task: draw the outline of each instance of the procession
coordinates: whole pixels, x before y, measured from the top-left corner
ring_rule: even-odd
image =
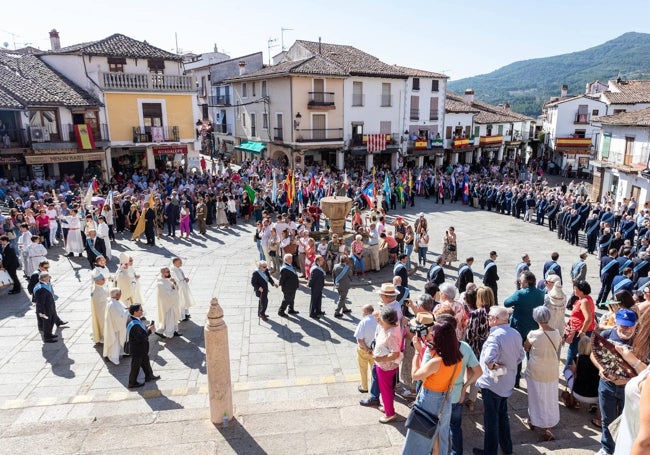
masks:
[[[45,344],[66,343],[59,335],[69,324],[67,315],[57,309],[49,262],[55,260],[77,261],[91,276],[85,286],[91,317],[91,338],[101,356],[113,365],[130,361],[127,389],[135,390],[164,377],[164,368],[152,369],[149,343],[169,344],[181,339],[195,301],[185,259],[165,252],[168,262],[149,283],[138,272],[140,265],[123,245],[135,245],[145,254],[157,254],[162,242],[217,247],[216,238],[232,236],[233,226],[244,225],[253,230],[255,256],[249,275],[258,324],[309,319],[327,325],[328,316],[356,324],[353,338],[357,358],[362,407],[380,408],[379,423],[408,426],[402,453],[463,453],[462,416],[483,401],[484,441],[473,453],[513,453],[506,402],[515,390],[526,390],[529,399],[526,425],[545,441],[555,440],[561,407],[589,406],[594,427],[601,429],[601,455],[628,451],[633,439],[623,431],[614,439],[608,427],[623,412],[624,424],[637,417],[625,414],[623,393],[627,382],[645,377],[648,335],[645,311],[650,301],[647,253],[650,220],[647,207],[632,201],[614,208],[611,200],[590,201],[584,182],[552,185],[538,173],[545,164],[533,162],[515,168],[495,163],[447,168],[346,170],[311,168],[299,174],[270,162],[256,160],[236,168],[219,163],[185,174],[181,169],[152,177],[140,174],[109,182],[33,182],[32,187],[5,182],[9,212],[3,216],[2,257],[8,298],[28,290],[40,336]],[[515,280],[505,283],[497,249],[483,244],[480,250],[467,250],[462,227],[444,224],[445,214],[455,206],[491,213],[491,224],[506,215],[533,225],[531,229],[557,230],[557,239],[577,246],[574,257],[565,258],[552,251],[521,251],[512,272]],[[436,435],[424,436],[411,417],[396,414],[395,399],[438,418]],[[351,201],[342,232],[332,233],[333,221],[324,215],[320,200],[332,196]],[[600,291],[595,299],[598,282],[587,283],[587,258],[599,264]],[[628,368],[614,368],[596,360],[611,355]],[[296,292],[308,293],[309,308],[296,306]],[[360,300],[349,298],[350,289],[361,286],[367,289]],[[593,363],[589,358],[596,334],[601,337]],[[541,270],[531,270],[531,257],[545,261]],[[580,374],[579,369],[591,368],[591,377]],[[449,332],[454,333],[457,343],[450,342]],[[598,320],[597,310],[607,310]]]

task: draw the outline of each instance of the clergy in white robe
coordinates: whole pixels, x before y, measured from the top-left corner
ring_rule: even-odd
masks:
[[[109,227],[104,216],[103,215],[98,217],[98,221],[97,228],[96,232],[98,237],[104,240],[106,251],[106,257],[109,262],[112,258],[111,242],[109,236]]]
[[[93,283],[91,293],[91,306],[92,328],[92,336],[94,344],[103,343],[104,339],[104,328],[107,302],[109,295],[105,287],[106,278],[99,272],[93,272]]]
[[[133,263],[134,265],[133,257],[129,257],[129,266],[128,270],[132,278],[132,280],[135,284],[134,289],[134,299],[135,303],[139,303],[144,306],[145,301],[144,300],[141,290],[140,277],[137,273],[135,269]],[[146,310],[145,313],[146,315]]]
[[[31,242],[27,248],[27,258],[29,275],[38,269],[39,265],[42,261],[46,261],[47,250],[40,242],[40,236],[34,235],[31,238]]]
[[[106,258],[102,256],[98,256],[95,262],[95,266],[92,272],[95,273],[101,273],[104,277],[106,281],[104,286],[108,292],[113,285],[114,281],[114,277],[108,268],[106,264]]]
[[[161,274],[157,281],[157,286],[158,320],[157,327],[159,336],[169,338],[178,334],[178,322],[180,318],[179,291],[175,280],[171,275],[170,268],[164,267],[161,270]]]
[[[128,262],[126,263],[121,263],[118,270],[115,275],[115,282],[116,286],[120,288],[122,292],[122,300],[125,304],[129,306],[136,303],[134,299],[135,283],[129,270],[129,266]]]
[[[176,257],[172,261],[172,265],[170,266],[170,270],[173,277],[178,285],[179,293],[179,303],[180,307],[179,311],[184,320],[188,320],[190,316],[189,312],[189,308],[194,305],[194,300],[189,285],[189,279],[185,274],[182,268],[183,263],[181,258]]]
[[[84,252],[84,247],[81,232],[81,221],[78,216],[78,213],[76,209],[72,209],[69,215],[62,218],[63,224],[68,230],[66,239],[65,240],[65,246],[66,254],[71,255],[77,254],[80,255]]]
[[[30,269],[30,265],[28,257],[28,248],[31,243],[31,237],[32,235],[24,223],[20,225],[20,235],[18,238],[17,242],[24,274],[27,278],[35,271]]]
[[[120,356],[124,353],[123,349],[127,334],[126,329],[129,319],[129,314],[127,309],[120,300],[121,296],[121,292],[119,288],[112,288],[110,291],[110,298],[107,302],[105,311],[104,330],[103,356],[113,363],[119,366]]]

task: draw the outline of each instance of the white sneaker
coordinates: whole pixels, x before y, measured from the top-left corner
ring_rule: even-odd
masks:
[[[604,448],[602,448],[597,452],[596,451],[595,455],[611,455],[611,454],[607,452]]]

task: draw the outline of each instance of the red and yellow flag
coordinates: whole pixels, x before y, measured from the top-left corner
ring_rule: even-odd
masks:
[[[287,199],[288,205],[291,205],[294,199],[295,195],[295,183],[293,175],[291,170],[288,170],[288,172],[285,184],[286,185]]]
[[[87,124],[78,124],[74,126],[75,136],[79,148],[83,150],[87,150],[94,149],[95,145],[91,129],[89,128]]]

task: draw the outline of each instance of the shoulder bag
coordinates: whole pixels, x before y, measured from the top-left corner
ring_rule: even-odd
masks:
[[[429,439],[433,438],[436,433],[440,416],[449,397],[453,384],[458,366],[458,363],[457,363],[451,376],[447,390],[438,415],[433,415],[427,411],[416,402],[413,406],[406,420],[405,425],[407,429],[414,431]]]

